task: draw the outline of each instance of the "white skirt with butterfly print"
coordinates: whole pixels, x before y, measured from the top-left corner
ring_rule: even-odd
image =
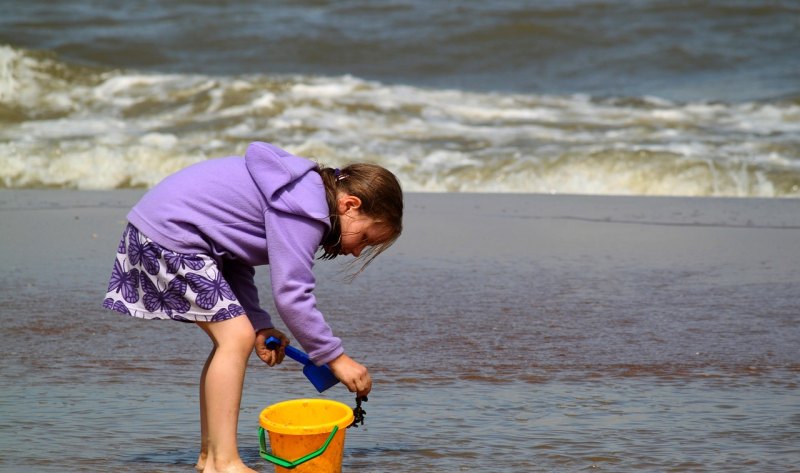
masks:
[[[148,319],[171,319],[186,322],[212,322],[225,320],[244,314],[242,307],[213,259],[205,254],[180,254],[164,248],[154,242],[129,223],[124,231],[117,253],[104,304],[105,308],[136,317]]]

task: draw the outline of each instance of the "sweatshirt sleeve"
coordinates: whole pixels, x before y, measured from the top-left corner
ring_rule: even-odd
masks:
[[[329,362],[343,353],[341,340],[333,335],[321,312],[316,307],[316,299],[313,293],[315,286],[315,278],[313,272],[314,257],[327,227],[324,223],[313,219],[283,212],[273,208],[268,210],[265,216],[271,283],[275,305],[283,321],[314,363],[320,365]]]
[[[256,332],[263,329],[275,327],[271,321],[271,317],[265,310],[261,308],[257,288],[254,281],[255,269],[248,265],[227,260],[223,266],[223,276],[230,285]]]

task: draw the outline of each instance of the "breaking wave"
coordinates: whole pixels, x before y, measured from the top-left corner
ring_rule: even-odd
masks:
[[[407,191],[552,193],[642,195],[800,197],[800,101],[796,98],[744,103],[670,101],[654,97],[596,97],[585,95],[532,95],[509,93],[486,93],[385,84],[350,76],[166,74],[86,67],[63,62],[51,54],[0,45],[0,187],[106,189],[151,186],[171,172],[200,160],[243,153],[249,141],[270,141],[293,152],[329,164],[340,165],[356,161],[377,162],[397,173]]]

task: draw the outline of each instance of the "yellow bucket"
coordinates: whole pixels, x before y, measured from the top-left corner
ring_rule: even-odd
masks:
[[[321,399],[298,399],[280,402],[265,408],[259,415],[259,436],[261,457],[275,464],[276,473],[288,472],[341,473],[345,431],[354,419],[352,408],[340,402]],[[272,454],[268,453],[266,447],[265,430],[269,435],[269,442],[272,448]]]

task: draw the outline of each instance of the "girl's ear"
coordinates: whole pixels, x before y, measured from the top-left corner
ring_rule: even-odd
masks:
[[[341,194],[337,201],[337,210],[339,214],[344,214],[351,210],[359,210],[361,206],[361,200],[357,197],[352,195],[346,194]]]

